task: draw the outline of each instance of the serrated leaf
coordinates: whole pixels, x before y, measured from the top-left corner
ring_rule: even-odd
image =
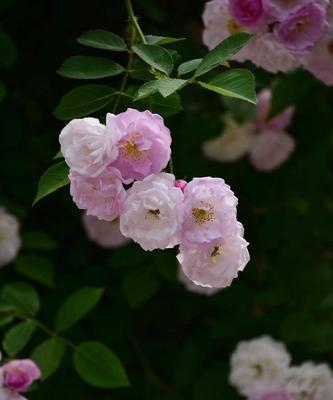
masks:
[[[74,354],[74,363],[76,370],[82,379],[92,386],[100,388],[110,388],[125,387],[129,386],[129,382],[123,367],[117,356],[105,345],[97,342],[90,341],[88,342],[84,342],[79,345]]]
[[[256,104],[256,96],[254,88],[255,86],[255,82],[253,74],[249,71],[245,69],[231,69],[213,78],[208,84],[203,82],[198,82],[202,87],[220,94],[226,96],[241,99],[247,101],[251,103]]]
[[[102,85],[92,85],[86,85],[80,86],[72,90],[63,96],[58,105],[54,111],[54,115],[61,120],[68,120],[85,116],[97,111],[105,107],[112,101],[115,94],[115,90],[108,86]]]
[[[103,293],[103,289],[97,288],[87,288],[89,287],[80,289],[67,298],[58,311],[56,315],[55,322],[55,326],[57,331],[61,332],[69,328],[86,315],[90,311],[93,309],[100,299]]]
[[[36,328],[35,322],[31,321],[25,321],[17,324],[10,328],[6,333],[3,340],[2,346],[5,351],[9,356],[13,356],[20,352],[25,346],[31,338]]]
[[[137,55],[150,66],[168,75],[172,72],[173,68],[173,61],[171,56],[167,50],[161,47],[155,45],[143,44],[138,44],[132,47],[135,54]]]
[[[115,76],[124,72],[124,68],[120,65],[109,59],[100,57],[84,56],[74,56],[65,60],[62,65],[57,72],[60,75],[64,77],[76,79],[96,79]]]
[[[146,35],[145,37],[148,44],[157,45],[164,45],[173,43],[181,41],[186,40],[186,38],[181,38],[165,37],[153,35]]]
[[[195,59],[187,61],[178,66],[178,75],[181,76],[187,74],[196,70],[202,61],[203,59],[202,58],[198,59]]]
[[[97,29],[99,30],[93,30],[85,33],[78,38],[77,39],[78,43],[85,46],[101,49],[113,51],[126,51],[127,49],[126,45],[123,39],[119,36],[111,32],[103,30]]]
[[[18,257],[14,265],[16,270],[24,276],[36,282],[49,287],[54,287],[54,276],[55,272],[54,270],[54,266],[47,258],[38,255],[30,254],[23,254]]]
[[[16,282],[5,285],[1,292],[1,300],[3,304],[14,310],[19,314],[26,316],[32,317],[36,315],[39,310],[40,304],[38,295],[35,289],[31,286],[23,282]]]
[[[47,169],[41,177],[39,182],[37,194],[33,204],[34,205],[41,199],[49,194],[54,192],[60,188],[66,186],[69,182],[68,173],[69,175],[69,168],[65,162],[66,161],[61,162],[56,164]]]
[[[169,96],[186,85],[187,81],[181,79],[163,78],[153,81],[147,82],[139,88],[136,100],[146,97],[154,93],[159,92],[164,98]]]
[[[44,381],[56,371],[59,367],[65,353],[66,347],[64,343],[61,339],[55,337],[46,340],[37,346],[30,357],[34,360],[41,370],[42,373],[41,380]]]
[[[218,45],[205,56],[202,61],[199,65],[195,72],[194,77],[198,77],[210,71],[218,66],[222,64],[235,54],[241,50],[249,41],[253,36],[247,33],[241,32],[228,37],[223,42]]]

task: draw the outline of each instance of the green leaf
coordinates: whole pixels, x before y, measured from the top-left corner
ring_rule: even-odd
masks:
[[[250,71],[243,69],[232,69],[218,75],[211,80],[208,84],[203,82],[198,82],[202,87],[220,94],[226,96],[241,99],[247,101],[251,103],[256,104],[255,84],[254,76]]]
[[[55,155],[53,158],[54,160],[57,159],[64,158],[62,152],[59,150]]]
[[[56,371],[59,367],[65,353],[66,347],[63,341],[59,338],[54,337],[47,340],[38,345],[34,350],[31,357],[37,364],[41,370],[42,374],[41,380],[44,381]]]
[[[195,59],[187,61],[178,66],[178,75],[181,76],[189,73],[192,72],[197,69],[198,65],[199,66],[203,59],[202,58],[198,59]]]
[[[114,76],[120,74],[124,72],[124,68],[120,65],[109,59],[100,57],[82,56],[74,56],[65,60],[61,67],[57,71],[58,74],[64,77],[78,79],[95,79],[109,77]]]
[[[0,101],[2,101],[6,95],[6,88],[3,82],[1,80],[0,83]]]
[[[14,264],[16,271],[17,271],[26,277],[36,282],[44,285],[48,287],[54,287],[54,265],[45,257],[37,255],[29,254],[23,254],[18,257]]]
[[[58,244],[47,232],[40,230],[30,230],[28,231],[24,231],[22,235],[23,247],[24,250],[52,250],[57,248]]]
[[[172,72],[173,68],[173,61],[171,56],[167,50],[161,47],[155,45],[143,44],[138,44],[133,47],[133,51],[144,61],[152,67],[168,75]]]
[[[31,338],[36,328],[35,322],[31,321],[25,321],[17,324],[9,329],[5,335],[2,343],[2,347],[9,356],[13,356],[20,352],[25,346]]]
[[[33,204],[34,205],[41,199],[49,194],[54,192],[60,188],[67,185],[69,182],[68,173],[69,175],[69,168],[65,162],[66,161],[61,162],[56,164],[47,169],[41,177],[39,182],[37,194]]]
[[[1,30],[0,31],[0,65],[7,68],[11,67],[15,62],[17,58],[17,51],[14,43],[10,37],[7,33]]]
[[[5,285],[1,292],[1,298],[2,302],[13,309],[19,314],[25,316],[32,317],[36,315],[39,310],[40,305],[39,298],[37,293],[33,287],[25,283],[21,282],[16,282]]]
[[[14,319],[15,318],[10,315],[2,314],[0,314],[0,327],[3,327],[11,323],[11,321],[12,323]]]
[[[113,88],[103,85],[98,85],[91,84],[80,86],[72,90],[63,96],[58,105],[54,111],[54,115],[61,120],[70,120],[74,118],[82,117],[93,113],[107,106],[113,99],[115,92]]]
[[[153,35],[146,35],[145,37],[148,44],[155,45],[164,45],[173,43],[181,41],[186,40],[186,38],[181,38],[165,37]]]
[[[56,314],[55,323],[56,330],[60,332],[65,330],[69,328],[86,315],[90,311],[93,309],[100,299],[102,295],[104,290],[99,288],[90,288],[88,287],[80,289],[71,295],[62,305]]]
[[[97,342],[90,341],[81,343],[74,353],[74,364],[78,373],[82,379],[92,386],[100,388],[110,388],[125,387],[129,386],[128,379],[121,363],[116,355],[105,345]]]
[[[247,33],[240,32],[234,35],[230,36],[212,50],[207,54],[199,65],[195,72],[194,77],[198,77],[210,71],[218,66],[222,64],[239,51],[240,51],[253,36]]]
[[[126,51],[127,49],[126,45],[123,39],[119,36],[111,32],[103,30],[93,30],[88,32],[87,32],[80,36],[77,40],[79,44],[86,46],[101,49],[113,51]]]
[[[123,291],[126,297],[128,303],[130,307],[135,308],[140,306],[150,299],[154,294],[158,291],[160,282],[158,278],[153,274],[149,268],[145,269],[137,269],[130,272],[125,275],[122,285]]]
[[[186,85],[187,81],[181,79],[163,78],[153,81],[147,82],[140,87],[138,91],[136,100],[146,97],[154,93],[159,92],[164,98],[169,96]]]

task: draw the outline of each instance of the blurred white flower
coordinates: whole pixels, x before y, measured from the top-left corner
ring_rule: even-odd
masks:
[[[17,219],[12,215],[7,212],[4,208],[0,208],[0,267],[1,267],[9,263],[15,259],[19,250],[21,244],[21,240],[19,234],[19,223]]]
[[[203,150],[205,155],[209,158],[218,161],[232,162],[237,160],[244,156],[251,148],[255,137],[255,129],[253,121],[242,124],[237,123],[230,114],[227,114],[225,118],[225,128],[221,135],[208,141],[203,144]]]
[[[237,346],[235,351],[232,355],[231,360],[231,371],[229,379],[231,384],[244,396],[251,396],[258,395],[268,390],[273,390],[281,388],[284,384],[291,359],[283,343],[275,341],[270,336],[264,336],[253,340],[240,342]]]
[[[316,365],[311,362],[307,362],[299,366],[290,368],[287,375],[287,382],[286,387],[293,400],[333,400],[333,376],[332,371],[327,364],[322,364]]]

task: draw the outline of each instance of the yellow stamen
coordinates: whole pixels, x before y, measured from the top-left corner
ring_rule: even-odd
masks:
[[[158,209],[154,209],[156,210],[146,210],[146,215],[149,216],[150,216],[158,220],[160,219],[160,210]]]
[[[210,205],[208,210],[203,208],[193,208],[192,211],[192,215],[195,220],[195,222],[201,225],[207,222],[213,221],[214,220],[214,216],[213,207],[211,206]]]

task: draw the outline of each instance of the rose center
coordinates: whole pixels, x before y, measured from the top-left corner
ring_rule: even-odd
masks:
[[[158,220],[160,219],[160,210],[158,209],[148,209],[150,210],[146,210],[146,215],[147,217],[151,217]]]
[[[230,34],[233,34],[238,33],[243,31],[243,28],[236,23],[234,19],[230,19],[227,24],[227,28]]]
[[[199,208],[193,208],[192,211],[192,215],[196,223],[200,225],[204,224],[204,223],[213,221],[215,219],[214,216],[213,207],[209,205],[209,209]]]
[[[121,152],[123,156],[129,159],[136,160],[140,159],[141,158],[145,155],[145,151],[140,150],[136,142],[136,138],[140,135],[136,134],[133,134],[130,138],[130,139],[125,142],[121,147]]]

